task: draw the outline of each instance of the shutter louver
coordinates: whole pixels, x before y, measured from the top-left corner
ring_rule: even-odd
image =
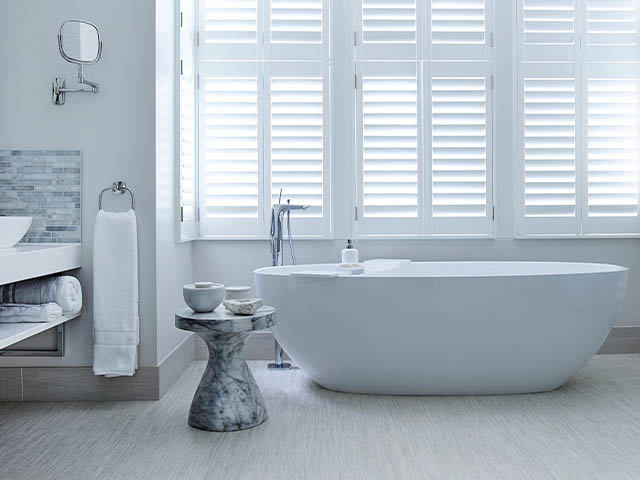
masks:
[[[638,120],[639,105],[638,92],[638,81],[634,78],[588,78],[588,215],[595,217],[613,217],[638,216],[638,168],[639,154],[638,143],[640,126]]]
[[[522,4],[521,26],[523,33],[522,38],[524,50],[524,58],[529,61],[573,60],[576,41],[576,16],[574,0],[521,0]]]
[[[524,78],[524,196],[525,216],[530,217],[574,217],[576,213],[576,103],[575,78]]]
[[[285,197],[293,203],[312,206],[307,210],[300,212],[292,212],[292,216],[322,218],[323,214],[323,97],[323,85],[322,78],[305,77],[272,77],[271,83],[271,181],[272,203],[277,203],[281,188]]]
[[[416,5],[415,0],[362,0],[362,43],[384,43],[393,44],[416,43]]]
[[[588,61],[603,61],[607,62],[616,61],[636,62],[639,60],[638,53],[638,18],[640,6],[637,0],[586,0],[586,37],[588,45]]]
[[[203,111],[201,117],[203,132],[201,150],[204,154],[204,189],[207,223],[207,233],[224,235],[229,233],[242,234],[255,234],[257,226],[259,187],[258,97],[257,80],[251,77],[206,77],[204,83]],[[232,230],[228,229],[230,224],[235,226]]]
[[[418,25],[416,0],[362,0],[358,14],[360,41],[357,42],[356,55],[358,59],[367,60],[416,60],[419,34],[417,29]]]
[[[364,217],[383,218],[418,218],[418,170],[417,137],[418,133],[417,110],[417,78],[363,77],[363,198]]]
[[[232,60],[230,61],[256,59],[259,34],[258,11],[258,0],[201,0],[200,28],[206,60]]]
[[[574,42],[575,9],[573,0],[524,0],[524,43],[530,45],[572,45]]]
[[[322,41],[322,0],[271,0],[271,43],[300,44],[305,44],[309,43],[320,44]]]
[[[486,82],[485,78],[457,78],[435,77],[432,81],[432,208],[434,217],[485,217],[487,201],[487,116]]]
[[[638,5],[637,0],[587,0],[587,37],[590,45],[637,45],[638,13]]]
[[[431,22],[432,44],[458,45],[485,44],[485,0],[467,0],[463,2],[456,0],[431,0]]]
[[[256,43],[257,39],[257,4],[256,0],[206,0],[205,5],[204,17],[205,25],[205,40],[207,43],[230,44],[245,44]]]

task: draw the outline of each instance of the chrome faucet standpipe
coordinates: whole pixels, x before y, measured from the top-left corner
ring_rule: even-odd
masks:
[[[296,264],[296,259],[291,230],[291,211],[308,209],[310,205],[299,205],[291,204],[289,199],[286,204],[281,203],[282,191],[281,189],[278,203],[272,206],[270,235],[272,262],[272,266],[280,266],[284,265],[283,251],[284,249],[284,217],[286,214],[287,220],[287,234],[293,266]],[[283,362],[283,349],[276,340],[275,343],[275,358],[273,363],[269,363],[268,369],[290,369],[292,364]]]

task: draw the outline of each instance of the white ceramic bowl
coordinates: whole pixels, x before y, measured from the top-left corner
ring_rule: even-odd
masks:
[[[32,223],[33,217],[21,216],[0,216],[0,249],[13,247],[22,239],[29,229]]]
[[[211,312],[217,308],[222,302],[224,295],[224,285],[210,282],[197,282],[183,286],[183,297],[187,305],[196,313],[206,313]]]

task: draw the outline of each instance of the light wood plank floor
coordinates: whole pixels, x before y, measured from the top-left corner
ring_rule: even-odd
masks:
[[[264,362],[249,362],[265,396],[270,418],[263,426],[244,432],[223,434],[202,432],[189,428],[186,421],[191,398],[205,364],[196,361],[160,402],[42,403],[0,403],[0,478],[8,480],[45,479],[267,479],[290,480],[319,479],[599,479],[640,479],[640,355],[595,357],[573,381],[555,392],[531,395],[480,397],[390,397],[341,394],[324,390],[311,382],[301,371],[267,372]]]

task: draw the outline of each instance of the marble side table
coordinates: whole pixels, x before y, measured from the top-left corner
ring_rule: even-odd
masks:
[[[195,428],[211,431],[237,431],[251,428],[264,422],[268,418],[262,395],[244,358],[242,350],[247,337],[254,331],[268,328],[275,324],[275,308],[263,305],[253,316],[234,315],[221,306],[211,313],[196,313],[187,307],[175,312],[175,326],[180,329],[194,332],[206,342],[209,352],[208,364],[194,396],[190,410],[188,424]]]

